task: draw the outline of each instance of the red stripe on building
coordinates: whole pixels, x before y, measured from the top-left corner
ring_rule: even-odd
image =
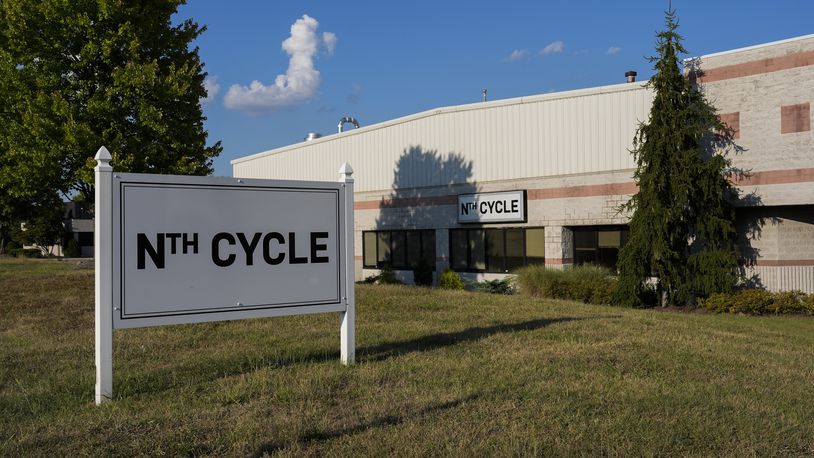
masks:
[[[548,265],[556,265],[573,264],[573,259],[567,258],[546,258],[545,260],[545,264]]]
[[[801,266],[814,266],[814,259],[800,259],[796,260],[792,259],[782,260],[770,260],[758,259],[755,264],[759,266],[772,267]]]
[[[527,189],[527,200],[539,200],[563,198],[574,198],[619,195],[632,195],[638,191],[636,184],[632,182],[614,183],[551,188]],[[752,173],[748,176],[733,179],[733,183],[740,186],[769,185],[814,182],[814,168],[779,170]],[[368,210],[388,208],[421,207],[439,205],[455,205],[457,201],[457,195],[418,197],[392,199],[386,199],[354,202],[355,210]]]
[[[631,182],[626,183],[616,183],[553,188],[533,189],[527,190],[527,196],[528,200],[538,200],[562,198],[587,197],[610,195],[625,195],[637,193],[638,189],[635,183]]]
[[[440,205],[453,205],[457,203],[457,195],[446,195],[442,196],[414,197],[407,198],[389,199],[383,199],[375,201],[356,201],[353,209],[360,210],[391,208],[418,207]]]
[[[756,172],[742,178],[737,178],[733,180],[734,184],[742,186],[759,185],[767,185],[782,184],[810,182],[814,181],[814,168],[806,168],[804,169],[776,170],[774,171]]]
[[[814,50],[776,57],[707,69],[703,69],[703,75],[696,79],[702,83],[707,83],[735,78],[762,74],[807,66],[814,65]]]

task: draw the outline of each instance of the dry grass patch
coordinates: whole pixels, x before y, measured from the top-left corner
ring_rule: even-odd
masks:
[[[358,364],[347,369],[338,363],[338,320],[335,314],[126,330],[114,332],[114,402],[94,407],[92,272],[58,262],[1,260],[0,273],[0,455],[269,455],[292,456],[593,454],[620,455],[812,455],[814,448],[814,319],[795,317],[751,317],[649,312],[542,299],[396,286],[368,285],[358,286]]]

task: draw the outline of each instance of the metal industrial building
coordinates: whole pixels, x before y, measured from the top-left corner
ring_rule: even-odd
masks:
[[[617,210],[637,189],[632,179],[635,163],[629,151],[638,123],[647,119],[654,94],[641,81],[622,84],[436,109],[259,153],[232,161],[234,177],[336,180],[338,165],[348,161],[355,169],[356,276],[363,279],[387,262],[407,281],[411,281],[411,267],[422,256],[435,259],[436,272],[449,266],[474,278],[494,278],[524,264],[539,263],[557,267],[590,262],[612,265],[626,237],[628,217]],[[814,35],[703,56],[694,62],[702,71],[697,79],[724,121],[735,130],[735,141],[744,150],[731,158],[735,166],[750,172],[735,183],[742,191],[737,211],[744,268],[755,283],[772,290],[798,289],[814,293],[814,137],[811,130],[811,104],[814,99]],[[468,201],[496,201],[522,196],[522,212],[471,224],[459,215]],[[507,191],[515,194],[488,194]]]

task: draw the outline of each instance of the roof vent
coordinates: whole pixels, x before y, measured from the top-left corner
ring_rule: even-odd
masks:
[[[358,121],[353,117],[349,116],[346,116],[341,119],[340,120],[338,126],[338,132],[341,133],[344,131],[344,126],[347,122],[354,125],[356,129],[360,128],[360,125]]]
[[[304,141],[311,141],[319,138],[322,137],[322,134],[314,132],[311,132],[307,134],[307,135],[304,139]]]
[[[628,71],[624,73],[626,78],[627,83],[632,83],[636,81],[637,72],[635,71]]]

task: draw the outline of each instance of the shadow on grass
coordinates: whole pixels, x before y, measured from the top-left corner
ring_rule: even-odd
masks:
[[[153,394],[195,381],[213,380],[252,372],[265,368],[281,368],[301,364],[318,364],[330,361],[338,361],[340,357],[339,351],[322,351],[295,355],[282,359],[278,354],[246,359],[238,356],[208,360],[192,366],[188,365],[172,368],[164,368],[118,381],[117,398],[126,398],[143,394]],[[576,317],[565,317],[546,319],[540,319],[482,327],[473,327],[459,331],[426,335],[413,339],[364,347],[356,349],[358,362],[376,362],[410,353],[431,351],[481,339],[497,334],[540,329],[554,324],[593,319],[613,319],[621,316]]]
[[[531,320],[518,323],[501,324],[485,327],[474,327],[455,332],[427,335],[405,341],[387,343],[359,349],[357,353],[361,361],[370,362],[381,361],[392,357],[415,352],[431,351],[437,349],[456,345],[465,342],[476,341],[496,334],[540,329],[554,324],[588,319],[609,318],[618,318],[616,317],[567,317]]]
[[[131,376],[119,380],[114,378],[115,397],[120,399],[143,395],[153,395],[183,386],[202,385],[193,389],[202,388],[206,383],[220,379],[252,373],[262,369],[277,369],[302,364],[316,364],[339,360],[340,355],[339,351],[333,351],[313,352],[280,357],[279,353],[269,351],[268,354],[252,357],[244,357],[238,354],[217,358],[209,358],[198,361],[194,364],[185,364],[155,369],[148,372],[137,372]]]
[[[593,319],[612,319],[622,317],[614,314],[614,316],[580,317],[567,317],[531,320],[517,323],[502,324],[485,327],[475,327],[455,332],[433,334],[405,341],[388,343],[361,348],[357,352],[360,362],[375,362],[409,353],[429,351],[478,340],[497,334],[541,329],[554,324]],[[293,442],[273,442],[262,445],[252,456],[258,457],[278,452],[294,445],[308,446],[329,441],[336,438],[358,434],[372,429],[398,425],[413,420],[417,420],[446,410],[453,409],[464,403],[478,399],[481,395],[473,394],[464,398],[429,406],[409,415],[385,415],[368,422],[363,422],[353,426],[325,431],[310,432],[302,435]]]
[[[293,442],[275,442],[263,444],[250,456],[257,457],[265,456],[285,449],[296,444],[306,446],[329,441],[336,438],[362,433],[371,429],[393,426],[401,424],[411,420],[418,420],[442,411],[453,409],[464,403],[478,399],[479,394],[472,394],[464,398],[428,406],[408,415],[385,415],[367,422],[363,422],[353,426],[326,431],[318,431],[306,433],[299,437]]]

